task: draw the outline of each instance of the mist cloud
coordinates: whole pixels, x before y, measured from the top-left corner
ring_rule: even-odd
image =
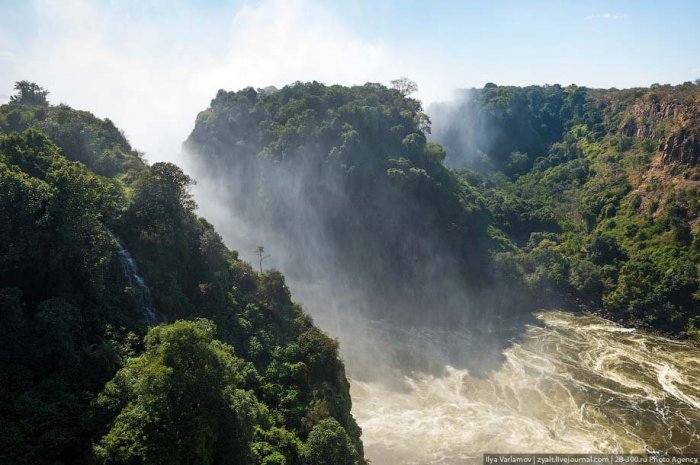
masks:
[[[248,86],[263,87],[270,85],[280,86],[299,80],[346,84],[387,81],[400,75],[428,78],[420,68],[423,61],[403,59],[403,51],[392,49],[379,40],[367,40],[346,26],[332,10],[307,0],[268,0],[234,9],[231,4],[222,9],[227,13],[213,12],[182,2],[120,2],[118,6],[84,1],[35,0],[28,5],[37,31],[22,40],[10,31],[0,32],[0,94],[10,95],[14,81],[25,79],[33,80],[51,91],[50,100],[54,103],[64,102],[76,108],[89,110],[101,117],[109,117],[122,129],[135,147],[146,152],[147,160],[179,161],[180,144],[191,130],[196,113],[206,107],[219,88],[238,89]],[[7,50],[21,46],[22,54]]]

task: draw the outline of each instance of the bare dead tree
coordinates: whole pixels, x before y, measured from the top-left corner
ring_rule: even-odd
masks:
[[[418,88],[417,84],[405,77],[402,77],[391,81],[392,88],[396,90],[405,97],[410,95],[416,92]]]

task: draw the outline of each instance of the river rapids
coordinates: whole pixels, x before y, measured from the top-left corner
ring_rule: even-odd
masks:
[[[348,359],[354,415],[362,428],[366,454],[373,465],[396,464],[451,464],[480,463],[483,452],[626,453],[643,452],[700,453],[700,351],[687,344],[621,327],[595,316],[550,311],[536,314],[539,324],[529,324],[522,335],[502,351],[502,359],[494,370],[477,374],[467,368],[457,368],[447,365],[438,374],[427,370],[403,373],[399,384],[353,376],[353,358]],[[437,337],[428,332],[416,331],[403,339],[414,342]]]

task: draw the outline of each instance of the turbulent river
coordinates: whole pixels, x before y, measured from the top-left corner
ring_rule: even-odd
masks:
[[[657,451],[680,453],[700,452],[700,351],[686,344],[624,328],[594,316],[552,311],[535,314],[539,324],[527,324],[522,335],[505,347],[495,368],[478,374],[467,368],[444,367],[437,373],[426,370],[399,374],[399,384],[353,376],[353,358],[348,359],[354,415],[362,428],[366,454],[373,465],[396,464],[451,464],[480,463],[482,452],[634,452]],[[416,331],[404,335],[406,341],[418,341],[444,335]],[[455,333],[451,343],[460,340]]]
[[[311,281],[295,262],[279,256],[286,247],[239,222],[236,215],[227,215],[226,202],[207,202],[205,216],[219,219],[218,230],[228,231],[228,241],[242,251],[253,251],[258,243],[269,244],[272,256],[267,266],[281,269],[287,277],[293,296],[314,318],[317,325],[340,342],[340,350],[350,381],[354,416],[361,427],[366,457],[375,465],[452,465],[482,462],[483,452],[572,453],[664,452],[685,454],[700,453],[700,350],[687,344],[623,327],[591,315],[552,311],[522,316],[493,316],[494,312],[464,311],[472,321],[456,327],[430,320],[425,326],[402,328],[395,323],[364,320],[363,314],[384,314],[364,292],[342,284],[347,280],[341,275]],[[333,266],[310,259],[302,269],[333,270]],[[418,303],[405,314],[423,315],[424,306]],[[204,191],[200,197],[215,200],[217,194]],[[323,249],[323,240],[313,242]],[[248,252],[251,262],[256,257]]]

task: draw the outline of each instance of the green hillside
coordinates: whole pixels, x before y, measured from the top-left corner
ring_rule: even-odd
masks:
[[[188,189],[191,179],[169,162],[147,165],[110,121],[64,106],[49,106],[44,89],[23,81],[11,102],[0,107],[0,338],[0,462],[18,464],[100,463],[239,464],[318,464],[364,462],[359,429],[350,413],[349,387],[335,341],[323,334],[291,299],[282,274],[274,271],[259,274],[227,248],[211,225],[194,213],[195,206]],[[122,264],[117,237],[132,255],[144,286]],[[170,323],[151,327],[143,310],[150,305]]]
[[[461,101],[432,105],[427,112],[400,85],[328,86],[314,82],[267,89],[219,92],[209,108],[201,112],[185,146],[208,178],[224,185],[231,212],[275,237],[307,278],[320,262],[322,273],[341,269],[341,281],[370,295],[373,314],[407,321],[417,317],[434,319],[477,311],[482,315],[531,310],[541,306],[583,306],[623,322],[680,335],[696,335],[699,315],[698,253],[700,88],[696,83],[627,90],[599,90],[573,86],[500,87],[494,84],[464,92]]]
[[[435,124],[434,138],[446,146],[450,163],[463,169],[456,171],[487,199],[494,223],[512,240],[511,250],[495,255],[502,267],[536,293],[574,297],[594,310],[623,322],[697,337],[700,320],[699,268],[700,253],[700,82],[681,85],[622,90],[600,90],[569,86],[500,87],[492,84],[465,93],[463,101],[432,106]]]
[[[274,246],[289,256],[285,270],[296,270],[295,278],[306,283],[335,278],[335,286],[344,286],[366,299],[372,317],[392,318],[403,323],[415,320],[452,320],[465,311],[465,297],[501,308],[510,306],[508,294],[491,292],[499,283],[489,252],[496,244],[483,194],[442,165],[445,153],[441,146],[425,140],[430,123],[419,102],[398,89],[370,83],[355,87],[329,86],[315,82],[295,83],[280,89],[246,89],[236,92],[219,91],[209,108],[200,113],[185,147],[200,170],[199,178],[223,186],[225,206],[231,215],[242,218],[263,235],[271,235]]]

